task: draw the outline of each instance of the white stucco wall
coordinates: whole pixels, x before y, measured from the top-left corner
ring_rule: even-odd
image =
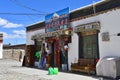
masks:
[[[99,36],[99,46],[100,54],[100,58],[108,56],[119,56],[120,58],[120,36],[117,36],[117,33],[120,33],[120,9],[118,10],[114,10],[104,14],[100,15],[99,16],[101,24],[101,28]],[[101,34],[102,33],[104,32],[109,32],[110,36],[110,41],[104,42],[106,41],[102,41]]]
[[[72,37],[72,43],[69,43],[68,57],[68,60],[69,70],[71,70],[71,63],[74,63],[76,58],[77,61],[78,59],[78,35],[77,34],[73,34]]]
[[[37,34],[41,34],[45,33],[45,29],[41,29],[33,31],[28,31],[26,34],[26,45],[34,45],[34,41],[30,39],[32,38],[32,36]]]
[[[79,44],[78,46],[79,40],[78,42],[78,37],[77,33],[75,33],[73,32],[72,39],[72,43],[70,44],[70,48],[68,54],[69,66],[69,70],[71,70],[71,62],[72,64],[75,60],[75,58],[78,62],[79,52],[79,46],[78,48]],[[75,26],[83,24],[90,23],[95,21],[99,21],[99,18],[96,17],[98,16],[94,17],[93,17],[85,19],[72,22],[71,23],[72,28],[73,26],[73,30],[74,30]]]
[[[0,43],[0,59],[4,58],[3,57],[3,43]]]
[[[84,19],[72,22],[71,23],[72,27],[74,27],[78,25],[89,23],[97,21],[101,22],[100,23],[101,28],[99,34],[98,38],[99,42],[99,48],[100,58],[110,56],[120,56],[120,36],[116,36],[118,32],[119,34],[120,32],[120,8],[119,10],[117,9],[118,10],[113,10],[106,13],[102,14],[92,17],[91,17]],[[70,58],[71,58],[69,63],[72,62],[73,62],[73,60],[76,56],[78,53],[78,49],[72,49],[73,51],[70,50],[69,57]],[[100,35],[104,32],[109,32],[110,34],[110,41],[105,42],[103,41],[102,40],[102,36]],[[72,39],[77,41],[72,41],[72,45],[71,45],[72,47],[70,48],[74,48],[77,44],[78,46],[77,38],[78,40],[78,36],[74,37],[76,35],[73,35],[73,37],[71,37],[76,39]],[[75,34],[77,33],[73,33]],[[75,53],[72,53],[73,52]]]

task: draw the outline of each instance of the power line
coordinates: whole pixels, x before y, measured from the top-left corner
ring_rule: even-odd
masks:
[[[21,21],[33,21],[34,19],[34,21],[38,20],[36,21],[40,20],[41,17],[44,17],[46,15],[44,14],[32,13],[16,13],[6,12],[2,12],[4,13],[0,13],[0,15],[5,15],[16,16],[20,16],[18,15],[23,16],[27,16],[27,18],[29,17],[29,19],[16,19],[10,18],[8,20]],[[31,19],[30,17],[31,15]],[[35,18],[32,18],[33,17]],[[42,18],[42,19],[43,19],[44,18]]]
[[[44,14],[40,13],[42,14],[38,13],[13,13],[7,12],[5,13],[0,13],[2,15],[30,15],[34,16],[39,15],[43,15],[44,16],[48,14]]]
[[[12,18],[6,20],[18,21],[22,22],[23,21],[29,21],[36,20],[40,20],[36,18],[37,19],[32,18],[34,19],[10,19]]]
[[[17,5],[30,10],[37,12],[49,14],[46,12],[40,11],[27,6],[21,3],[16,0],[9,0],[15,3]]]
[[[35,21],[35,20],[32,16],[28,15],[26,16],[31,20]]]

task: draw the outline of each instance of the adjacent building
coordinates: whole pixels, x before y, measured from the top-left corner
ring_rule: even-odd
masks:
[[[26,56],[25,54],[26,58],[25,56],[26,61],[27,62],[25,62],[27,66],[34,66],[35,60],[36,62],[35,57],[35,52],[40,49],[41,49],[41,44],[43,43],[40,43],[41,40],[39,36],[40,34],[44,34],[45,32],[45,22],[40,22],[27,26],[26,31],[26,42],[27,40],[26,45]]]
[[[23,58],[25,54],[25,50],[26,44],[23,44],[11,45],[10,44],[6,45],[4,43],[3,48],[3,59],[13,59],[19,61],[23,61]]]
[[[0,59],[4,58],[3,57],[3,35],[4,34],[0,33]]]

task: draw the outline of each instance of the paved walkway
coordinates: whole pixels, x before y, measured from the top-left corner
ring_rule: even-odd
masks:
[[[57,75],[48,75],[48,71],[37,69],[29,68],[25,67],[21,67],[21,63],[17,61],[11,60],[0,60],[0,80],[98,80],[96,77],[81,75],[69,73],[59,72],[59,74]]]

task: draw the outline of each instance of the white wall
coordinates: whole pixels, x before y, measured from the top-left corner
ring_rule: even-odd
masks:
[[[0,43],[0,59],[4,58],[3,57],[3,43]]]
[[[71,70],[71,63],[74,63],[75,59],[78,60],[78,35],[77,34],[73,34],[72,37],[72,43],[69,43],[68,57],[68,62],[69,60],[68,64],[69,66],[69,70]]]
[[[120,9],[118,10],[114,10],[104,14],[99,15],[100,20],[101,24],[101,30],[99,36],[99,46],[100,54],[100,58],[108,56],[119,56],[120,58],[120,36],[117,36],[117,33],[120,33]],[[103,32],[109,32],[110,36],[110,41],[104,42],[106,41],[102,41],[101,34]]]
[[[69,66],[69,70],[71,70],[71,61],[73,63],[75,61],[75,57],[78,62],[79,53],[78,50],[79,52],[79,46],[78,48],[79,44],[78,46],[79,41],[78,43],[78,37],[77,33],[74,33],[73,31],[72,39],[72,44],[71,42],[68,54]],[[85,19],[72,22],[71,23],[72,28],[73,26],[73,30],[74,30],[75,26],[81,25],[82,24],[91,23],[92,22],[99,21],[99,18],[96,17],[98,16],[94,17],[93,17]]]
[[[120,9],[118,10],[113,10],[106,13],[102,14],[92,17],[91,17],[84,19],[72,22],[71,23],[72,26],[74,27],[78,25],[89,23],[97,21],[99,21],[101,26],[100,32],[98,37],[99,41],[99,48],[100,58],[108,56],[120,56],[120,36],[116,36],[118,32],[119,34],[120,32]],[[73,62],[73,58],[75,58],[78,53],[78,49],[72,49],[73,51],[70,50],[69,57],[70,58],[71,58],[69,63],[72,62]],[[102,36],[100,35],[104,32],[109,32],[110,34],[110,41],[105,42],[103,41],[102,40]],[[73,35],[74,40],[77,40],[73,42],[71,46],[71,48],[73,48],[77,45],[75,44],[78,44],[77,39],[78,39],[77,37],[79,36],[74,37],[76,35]],[[75,32],[74,34],[76,34]],[[72,53],[73,52],[75,53]]]
[[[34,41],[30,39],[33,37],[32,36],[37,34],[41,34],[45,33],[45,29],[39,29],[41,30],[30,31],[26,33],[26,45],[34,45]]]

